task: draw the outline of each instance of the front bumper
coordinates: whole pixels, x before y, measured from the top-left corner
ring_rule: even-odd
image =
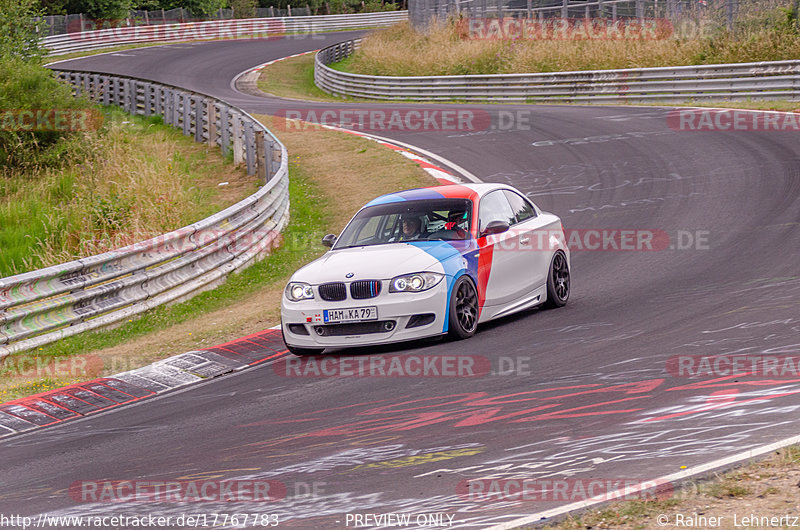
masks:
[[[449,278],[442,281],[431,289],[418,293],[389,293],[388,288],[374,298],[358,300],[349,299],[338,302],[328,302],[320,299],[317,293],[316,299],[292,302],[283,297],[281,311],[282,329],[285,341],[288,345],[304,348],[313,348],[344,347],[383,344],[434,336],[442,334],[448,314],[447,286]],[[381,328],[369,333],[351,332],[359,326],[341,326],[335,330],[336,325],[324,324],[322,316],[324,310],[343,309],[369,306],[377,306],[379,325],[365,327]],[[415,327],[407,327],[415,315],[432,315],[434,320]],[[392,322],[391,329],[387,330],[383,323]],[[300,333],[300,327],[306,331]]]

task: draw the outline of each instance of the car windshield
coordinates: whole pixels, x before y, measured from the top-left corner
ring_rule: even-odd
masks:
[[[431,200],[401,201],[368,207],[361,210],[347,226],[333,248],[340,249],[353,247],[368,246],[408,241],[443,240],[462,240],[468,238],[471,224],[472,201],[465,199],[435,199]]]

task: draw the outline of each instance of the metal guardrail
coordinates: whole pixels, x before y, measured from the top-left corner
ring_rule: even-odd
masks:
[[[178,127],[197,141],[219,146],[225,154],[232,150],[235,163],[246,163],[249,174],[258,174],[264,184],[255,194],[208,218],[172,232],[113,251],[10,277],[0,279],[0,358],[89,330],[124,320],[159,305],[188,298],[219,283],[231,272],[241,269],[271,251],[289,218],[288,159],[286,149],[271,132],[244,111],[212,97],[171,86],[125,77],[93,73],[56,70],[57,76],[71,83],[76,93],[87,94],[93,101],[122,106],[129,113],[147,116],[162,115],[166,123]]]
[[[91,31],[69,33],[43,38],[43,44],[51,56],[75,52],[90,51],[130,44],[163,43],[199,40],[257,38],[276,38],[277,35],[311,33],[339,30],[384,27],[407,19],[408,11],[374,13],[285,17],[233,20],[215,20],[194,22],[179,24],[127,26]]]
[[[768,62],[564,72],[549,73],[403,77],[399,76],[373,76],[341,72],[327,66],[348,56],[358,47],[360,41],[355,39],[324,48],[317,53],[315,64],[315,84],[332,95],[374,99],[437,101],[453,100],[470,101],[574,102],[581,103],[606,102],[636,102],[705,100],[739,98],[764,99],[797,99],[800,95],[800,60]]]

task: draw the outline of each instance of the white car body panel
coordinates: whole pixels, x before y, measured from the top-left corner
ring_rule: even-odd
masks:
[[[291,301],[283,296],[281,312],[284,337],[287,344],[297,348],[317,349],[381,344],[441,335],[448,330],[450,289],[459,275],[468,274],[484,299],[480,309],[479,324],[546,302],[549,265],[556,250],[563,250],[570,265],[570,253],[565,244],[560,220],[557,216],[540,210],[533,205],[538,216],[515,224],[508,231],[475,240],[476,220],[473,215],[472,222],[474,226],[471,239],[463,241],[431,241],[423,244],[412,242],[387,243],[332,250],[297,271],[289,281],[310,283],[314,292],[314,299]],[[349,331],[364,328],[365,322],[339,324],[335,335],[327,335],[337,324],[324,322],[324,311],[334,309],[347,309],[377,306],[377,320],[370,332]],[[433,272],[446,275],[435,287],[421,292],[390,292],[391,278],[419,272]],[[361,280],[381,281],[381,289],[379,295],[366,299],[353,299],[349,284]],[[325,302],[319,295],[319,285],[341,281],[347,288],[346,300]],[[460,185],[476,193],[473,204],[493,190],[514,188],[500,184]],[[419,319],[421,314],[428,320],[422,325],[406,328],[412,318]],[[377,328],[388,321],[392,321],[393,329]],[[487,245],[493,245],[488,262]]]

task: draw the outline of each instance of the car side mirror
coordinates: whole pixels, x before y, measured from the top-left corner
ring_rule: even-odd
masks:
[[[322,244],[327,247],[332,248],[335,243],[336,243],[337,237],[335,234],[326,234],[322,239]]]
[[[489,222],[485,229],[481,232],[480,237],[484,237],[489,235],[498,234],[508,231],[510,228],[510,223],[500,220],[495,220],[490,222]]]

